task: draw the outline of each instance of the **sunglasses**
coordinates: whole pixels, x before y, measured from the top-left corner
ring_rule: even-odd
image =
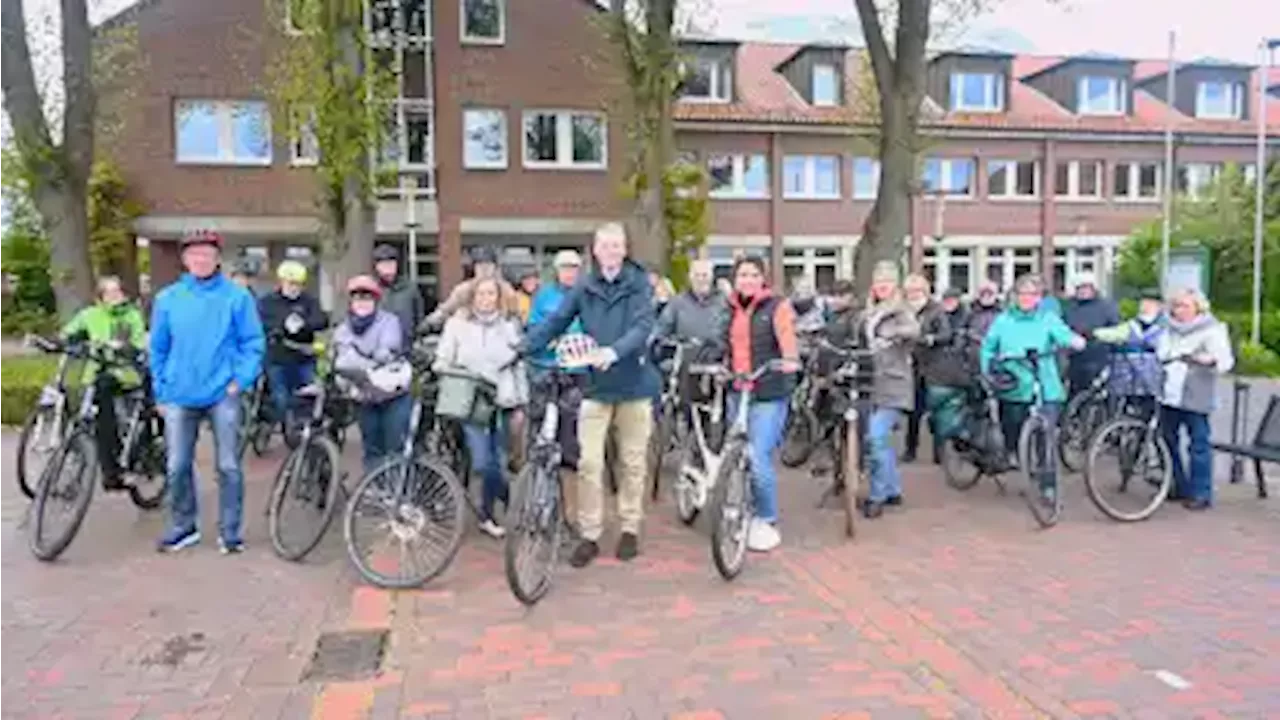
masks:
[[[378,296],[374,293],[368,291],[358,290],[360,291],[355,291],[350,294],[351,299],[356,300],[376,300]]]

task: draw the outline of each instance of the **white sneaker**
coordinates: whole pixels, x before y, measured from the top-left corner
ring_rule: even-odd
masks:
[[[774,525],[758,518],[752,518],[748,532],[747,541],[748,549],[757,552],[769,552],[778,546],[782,540],[779,532]]]
[[[495,539],[502,539],[505,535],[505,528],[495,522],[491,519],[486,519],[479,524],[479,529],[486,534]]]

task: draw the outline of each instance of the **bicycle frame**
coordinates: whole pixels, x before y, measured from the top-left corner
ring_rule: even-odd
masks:
[[[711,424],[717,424],[723,421],[724,405],[724,378],[723,369],[718,366],[690,366],[690,375],[701,375],[710,377],[715,387],[712,399],[707,402],[696,402],[690,403],[691,428],[701,462],[701,469],[682,462],[680,472],[682,479],[692,481],[699,490],[696,506],[701,507],[705,504],[707,494],[713,485],[718,471],[720,454],[714,451],[707,439],[707,428],[703,419],[704,413]]]

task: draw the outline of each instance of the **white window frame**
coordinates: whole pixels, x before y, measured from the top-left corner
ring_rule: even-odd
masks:
[[[928,162],[937,162],[939,166],[939,188],[923,191],[928,196],[944,195],[948,201],[972,199],[977,191],[977,174],[979,170],[978,164],[973,158],[947,157],[934,157],[925,159],[926,167]],[[954,163],[966,163],[970,169],[970,181],[968,191],[962,194],[955,191],[951,186],[952,175],[951,171]],[[922,187],[924,172],[922,167]]]
[[[713,158],[731,157],[732,168],[731,183],[730,189],[710,190],[707,196],[718,199],[769,199],[772,182],[769,172],[768,156],[763,153],[712,153],[707,155],[706,160],[709,161]],[[765,170],[765,183],[764,190],[760,192],[749,191],[745,185],[747,158],[758,158],[763,161]]]
[[[841,200],[841,184],[840,180],[841,166],[839,155],[788,155],[784,157],[783,197],[787,199],[820,200]],[[833,193],[819,193],[817,189],[817,167],[819,159],[825,159],[834,162],[835,182],[835,188]],[[803,162],[802,181],[802,189],[798,191],[788,191],[785,180],[786,166],[789,161],[793,161],[798,159]]]
[[[880,180],[881,166],[878,158],[863,156],[852,158],[851,170],[852,198],[858,200],[874,200],[878,193],[878,188]],[[871,163],[872,173],[872,186],[869,193],[860,193],[858,185],[858,174],[857,169],[859,161],[867,161]]]
[[[469,107],[463,109],[462,128],[462,157],[464,170],[506,170],[509,166],[509,129],[506,110],[501,108],[483,107]],[[469,127],[468,121],[470,116],[489,116],[497,115],[500,121],[502,142],[502,155],[501,160],[488,162],[479,162],[473,163],[469,161],[467,151]]]
[[[1211,80],[1197,83],[1195,113],[1197,118],[1231,120],[1241,120],[1244,115],[1244,88],[1243,83]],[[1226,101],[1229,105],[1225,110],[1207,107],[1208,101],[1206,90],[1211,85],[1225,86],[1227,96]]]
[[[608,118],[604,112],[588,110],[528,109],[523,112],[520,131],[521,139],[523,167],[527,169],[538,169],[582,171],[593,171],[608,170]],[[553,162],[530,160],[528,154],[527,124],[532,117],[539,115],[554,115],[556,119],[556,148],[557,160]],[[583,116],[598,118],[601,122],[601,158],[599,162],[575,162],[572,157],[573,118]]]
[[[835,65],[828,63],[817,63],[812,66],[811,75],[811,92],[812,104],[816,107],[836,107],[840,101],[839,77]],[[820,76],[830,79],[830,97],[819,99]]]
[[[1127,82],[1122,78],[1111,76],[1100,76],[1080,76],[1077,85],[1077,113],[1081,115],[1110,116],[1124,115],[1127,111]],[[1110,84],[1106,96],[1109,101],[1109,105],[1105,107],[1097,107],[1089,104],[1089,95],[1086,91],[1090,81],[1104,81]]]
[[[1005,81],[1002,73],[979,72],[953,72],[950,77],[951,103],[951,110],[962,112],[989,112],[996,113],[1003,112],[1005,107]],[[984,102],[978,105],[971,106],[966,104],[964,100],[963,87],[965,78],[975,76],[984,78]]]
[[[294,128],[290,140],[290,165],[294,167],[313,167],[319,164],[319,147],[315,132],[315,126],[317,121],[315,112],[313,108],[308,114],[308,121],[298,128]],[[308,141],[311,146],[312,152],[306,152]]]
[[[681,62],[681,69],[683,75],[689,66],[709,66],[710,79],[708,85],[709,95],[699,95],[689,94],[682,85],[679,98],[684,101],[714,103],[727,103],[732,102],[733,94],[733,63],[727,59],[695,56]]]
[[[1059,161],[1059,164],[1066,164],[1068,169],[1068,179],[1066,187],[1055,187],[1055,195],[1058,200],[1073,201],[1096,201],[1101,199],[1103,194],[1102,189],[1105,169],[1102,161],[1080,160],[1072,160],[1068,161]],[[1096,171],[1095,194],[1082,194],[1080,191],[1082,167],[1093,165]],[[1055,178],[1057,170],[1055,166]]]
[[[1040,162],[1036,160],[1022,160],[994,159],[987,161],[988,197],[994,200],[1033,200],[1040,198],[1042,182]],[[1031,163],[1033,170],[1033,191],[1030,195],[1018,194],[1017,181],[1019,166]],[[997,189],[991,185],[992,173],[999,168],[1004,168],[1004,188]]]
[[[274,149],[269,104],[264,101],[248,99],[228,99],[182,98],[175,100],[172,111],[174,154],[175,163],[181,165],[212,165],[254,167],[270,167],[274,159]],[[183,105],[211,104],[215,107],[218,121],[218,155],[203,157],[180,157],[179,152],[179,115]],[[234,108],[239,105],[251,105],[260,106],[266,113],[265,126],[267,154],[265,158],[244,159],[235,157],[232,150],[235,141],[233,120]]]
[[[1113,193],[1114,199],[1119,202],[1140,203],[1159,202],[1164,191],[1163,167],[1160,163],[1153,161],[1128,161],[1116,163],[1116,167],[1125,166],[1127,170],[1130,193],[1126,195],[1119,195],[1113,186]],[[1150,165],[1155,167],[1155,192],[1153,196],[1141,196],[1140,189],[1141,167],[1144,165]]]
[[[1181,164],[1178,168],[1181,175],[1184,171],[1187,179],[1187,187],[1185,191],[1188,197],[1199,198],[1221,175],[1224,169],[1223,164],[1210,162],[1189,162]],[[1192,180],[1199,180],[1199,184],[1194,184]]]
[[[462,45],[505,45],[507,9],[507,0],[493,0],[498,7],[499,27],[498,37],[494,38],[470,35],[466,26],[467,22],[466,4],[470,0],[459,0],[459,32]]]

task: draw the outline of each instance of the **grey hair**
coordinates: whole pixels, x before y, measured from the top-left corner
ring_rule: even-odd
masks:
[[[1210,303],[1206,296],[1201,292],[1193,288],[1180,288],[1172,292],[1170,296],[1170,305],[1184,299],[1189,300],[1194,303],[1198,314],[1203,314],[1209,312],[1210,308]]]
[[[109,285],[114,285],[119,289],[123,289],[123,285],[120,277],[116,275],[103,275],[97,280],[96,287],[97,292],[100,296]]]
[[[593,244],[606,237],[616,237],[620,239],[625,243],[627,242],[627,236],[625,228],[620,222],[608,222],[599,226],[596,230],[594,234]]]
[[[1045,287],[1042,278],[1036,274],[1031,273],[1022,275],[1015,280],[1014,287],[1015,292],[1027,289],[1043,292]]]

